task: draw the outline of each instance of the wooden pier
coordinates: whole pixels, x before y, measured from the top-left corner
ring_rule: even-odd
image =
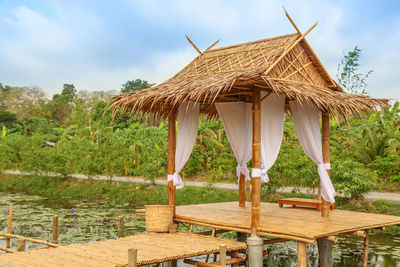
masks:
[[[221,244],[223,250],[232,256],[232,258],[221,257],[223,262],[217,262],[206,264],[204,262],[202,266],[226,266],[226,264],[236,264],[246,258],[236,251],[246,249],[246,243],[190,233],[176,232],[178,233],[157,233],[137,235],[111,240],[93,242],[63,246],[52,248],[5,254],[0,256],[0,266],[20,267],[23,266],[45,267],[54,266],[97,266],[111,267],[118,266],[139,266],[153,264],[215,253],[221,253]],[[128,261],[128,250],[134,249],[137,253],[134,263]],[[193,264],[197,263],[193,260],[189,260]]]

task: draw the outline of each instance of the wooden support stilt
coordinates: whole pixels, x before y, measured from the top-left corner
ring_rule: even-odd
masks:
[[[137,249],[133,248],[129,249],[128,250],[128,267],[136,267],[137,265]]]
[[[168,174],[170,175],[174,174],[175,170],[175,159],[176,137],[176,117],[175,113],[171,113],[168,118]],[[173,184],[173,181],[169,181],[168,184],[168,204],[174,206],[174,217],[175,215],[176,197],[175,188]]]
[[[369,229],[365,230],[366,236],[365,234],[364,241],[364,245],[363,262],[363,267],[367,267],[368,265],[368,257],[369,241],[369,230],[367,230]]]
[[[259,88],[253,88],[252,109],[253,128],[252,151],[252,167],[255,169],[261,169],[261,97]],[[252,177],[252,210],[251,231],[252,235],[257,233],[257,229],[260,223],[260,194],[261,186],[260,177]]]
[[[306,243],[298,241],[297,243],[298,249],[298,267],[306,267],[307,265],[307,260],[306,247]]]
[[[118,216],[118,238],[120,238],[124,237],[124,217],[122,216]]]
[[[226,266],[226,258],[227,246],[225,244],[221,244],[220,247],[220,258],[219,262],[221,266]]]
[[[17,245],[17,251],[22,252],[20,251],[25,251],[26,240],[20,239],[19,238]]]
[[[245,176],[242,174],[240,174],[239,183],[239,207],[245,207],[246,195],[246,190],[245,186],[246,186]]]
[[[13,209],[13,205],[14,204],[10,203],[9,210],[9,214],[7,228],[7,232],[8,234],[12,234],[12,225]],[[11,242],[10,238],[9,237],[6,241],[6,248],[10,248]]]
[[[53,242],[54,244],[58,244],[58,216],[56,215],[54,216],[53,217]]]

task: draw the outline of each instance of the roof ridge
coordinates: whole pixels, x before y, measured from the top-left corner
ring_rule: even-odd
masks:
[[[296,35],[300,35],[297,33],[290,33],[292,34],[280,35],[282,36],[277,36],[261,39],[248,42],[240,43],[232,45],[215,48],[209,50],[204,52],[204,54],[217,51],[220,50],[228,49],[245,45],[253,44],[266,41],[270,41],[276,39],[295,36]]]

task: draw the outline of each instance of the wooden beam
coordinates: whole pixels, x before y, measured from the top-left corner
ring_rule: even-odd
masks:
[[[215,42],[202,52],[202,54],[209,50],[217,44],[219,43],[220,39],[219,39]]]
[[[283,8],[285,12],[286,17],[288,18],[292,25],[294,27],[298,34],[302,35],[301,31],[300,30],[295,23],[289,14],[284,7]]]
[[[194,48],[199,54],[203,54],[201,52],[197,47],[185,33],[185,35],[188,41]]]
[[[30,242],[41,244],[47,245],[49,247],[58,247],[59,245],[52,243],[40,240],[38,240],[26,237],[13,234],[4,233],[0,232],[0,236],[4,236],[4,237],[20,239],[26,240]]]
[[[306,35],[314,29],[318,24],[318,22],[315,22],[313,26],[309,27],[311,28],[309,29],[297,39],[296,40],[292,45],[287,48],[275,62],[269,66],[267,70],[264,73],[264,75],[266,75],[279,63],[281,59],[289,53],[292,49],[294,47],[302,40],[304,39]]]
[[[171,113],[168,118],[168,175],[170,175],[174,174],[175,170],[175,158],[176,136],[176,113]],[[173,213],[175,217],[176,196],[175,187],[173,184],[173,181],[168,181],[168,204],[174,206],[174,211]]]
[[[253,169],[261,169],[261,94],[259,88],[253,88],[252,109],[253,128],[252,147],[252,165]],[[260,223],[260,194],[261,186],[260,177],[252,177],[252,209],[251,232],[253,234],[257,234],[257,229]]]

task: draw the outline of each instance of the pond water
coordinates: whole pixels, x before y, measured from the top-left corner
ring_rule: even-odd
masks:
[[[125,216],[125,235],[131,235],[144,232],[145,225],[143,217],[134,214],[134,210],[141,207],[134,207],[115,203],[111,200],[99,201],[80,201],[64,199],[56,201],[41,197],[22,194],[15,194],[0,192],[0,227],[2,232],[6,232],[9,205],[12,201],[14,206],[13,213],[13,233],[41,240],[52,241],[52,221],[53,215],[58,215],[59,221],[59,244],[68,244],[117,238],[117,226],[118,216]],[[400,237],[385,234],[370,235],[369,266],[400,267]],[[335,266],[349,267],[354,266],[361,266],[363,250],[363,239],[359,238],[340,237],[338,243],[334,245],[334,256]],[[297,266],[297,247],[295,242],[284,243],[271,245],[266,248],[269,252],[264,261],[266,266]],[[309,266],[318,266],[318,253],[316,246],[308,245],[307,252]],[[43,246],[26,242],[27,249]],[[11,242],[12,248],[16,248],[17,243],[15,239]],[[0,246],[5,248],[5,240],[0,240]],[[223,237],[234,238],[232,234],[226,233]],[[178,266],[186,266],[182,262]]]

